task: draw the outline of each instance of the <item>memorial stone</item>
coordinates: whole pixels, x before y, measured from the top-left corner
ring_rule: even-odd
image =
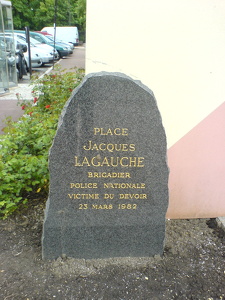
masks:
[[[160,114],[153,93],[139,81],[135,81],[122,73],[112,73],[102,72],[90,74],[85,77],[81,85],[73,91],[72,95],[64,107],[49,156],[50,184],[49,196],[46,206],[42,240],[43,259],[54,259],[60,256],[65,256],[84,259],[118,257],[146,257],[163,254],[165,234],[165,216],[168,205],[168,170],[166,156],[166,138]]]

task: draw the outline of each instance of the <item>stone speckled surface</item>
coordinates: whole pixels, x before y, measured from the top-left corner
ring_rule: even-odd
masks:
[[[62,256],[79,258],[136,257],[152,256],[163,253],[165,233],[165,216],[168,205],[168,169],[166,161],[166,138],[160,114],[153,93],[139,81],[135,81],[123,74],[102,72],[87,75],[80,86],[74,92],[64,107],[55,138],[49,155],[50,181],[50,190],[45,215],[42,243],[43,259],[52,259]]]

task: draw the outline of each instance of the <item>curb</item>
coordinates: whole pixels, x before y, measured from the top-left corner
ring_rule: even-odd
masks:
[[[23,100],[31,100],[32,98],[32,94],[31,92],[35,83],[35,81],[32,85],[30,79],[28,79],[29,75],[26,76],[25,75],[23,81],[19,82],[17,86],[15,86],[11,87],[7,93],[0,95],[0,101],[3,100],[18,100],[17,94],[21,94],[20,95]],[[50,66],[45,72],[41,74],[38,78],[39,79],[48,74],[53,70],[53,66]],[[55,65],[59,63],[59,61],[55,63]]]

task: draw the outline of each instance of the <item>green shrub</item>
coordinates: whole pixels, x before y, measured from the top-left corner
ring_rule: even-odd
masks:
[[[46,75],[40,79],[36,78],[33,93],[33,101],[23,101],[18,94],[19,103],[24,111],[24,115],[20,118],[18,122],[13,122],[9,117],[6,121],[6,126],[4,129],[5,134],[0,136],[0,217],[6,218],[6,217],[28,201],[27,196],[30,193],[34,194],[41,192],[47,193],[49,183],[48,160],[48,153],[54,137],[57,127],[59,116],[65,103],[70,96],[72,91],[81,81],[84,75],[83,70],[76,70],[76,72],[64,72],[58,69],[54,74]]]

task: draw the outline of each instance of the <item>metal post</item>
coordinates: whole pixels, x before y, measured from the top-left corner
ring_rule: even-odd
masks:
[[[26,37],[26,41],[28,45],[28,52],[29,68],[30,78],[31,80],[32,73],[31,58],[30,42],[30,38],[29,27],[25,27]]]
[[[55,0],[55,4],[54,17],[54,47],[53,62],[53,69],[54,69],[55,55],[54,57],[55,52],[55,48],[56,36],[56,28],[57,14],[57,0]]]

